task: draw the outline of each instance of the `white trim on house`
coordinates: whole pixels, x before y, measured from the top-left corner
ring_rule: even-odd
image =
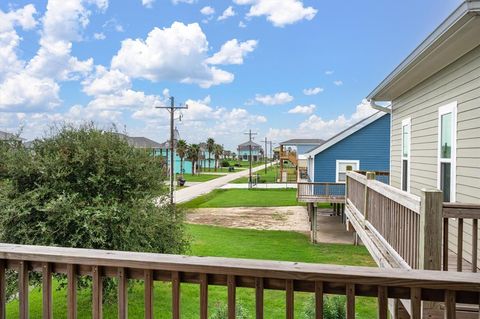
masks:
[[[404,168],[403,161],[406,160],[407,162],[407,187],[406,191],[410,193],[411,177],[411,141],[412,131],[411,118],[409,117],[402,120],[401,133],[401,147],[400,156],[401,170],[401,174],[400,178],[401,182],[400,184],[402,191],[403,189]],[[404,135],[403,137],[404,132],[404,128],[405,126],[409,126],[408,147],[408,153],[406,158],[404,155]]]
[[[380,111],[350,127],[332,138],[328,140],[323,144],[316,148],[305,154],[305,156],[310,157],[314,157],[318,154],[330,147],[341,141],[351,135],[372,123],[377,120],[386,115],[386,113]]]
[[[438,137],[437,148],[438,146],[437,155],[437,185],[438,189],[441,189],[441,163],[451,163],[450,173],[451,177],[450,196],[450,202],[456,202],[456,157],[457,135],[457,100],[446,105],[439,107],[438,114]],[[452,115],[452,122],[451,126],[452,132],[451,131],[452,137],[451,154],[450,159],[441,159],[441,120],[442,116],[449,113],[453,114]]]
[[[341,163],[344,163],[348,165],[350,164],[354,164],[358,167],[352,169],[355,170],[359,170],[360,168],[360,161],[358,160],[336,160],[336,173],[335,180],[336,178],[336,183],[345,183],[345,181],[340,181],[339,178],[339,173],[342,173],[339,171],[339,167]],[[346,171],[345,172],[346,174]]]

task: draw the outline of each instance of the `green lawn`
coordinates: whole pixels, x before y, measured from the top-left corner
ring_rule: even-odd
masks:
[[[303,204],[297,202],[296,197],[296,189],[218,189],[180,205],[183,207],[188,208],[198,208],[241,207],[259,207],[282,206],[298,206]]]
[[[230,166],[234,166],[236,169],[240,167],[235,166],[236,165],[240,164],[241,169],[242,168],[248,168],[249,166],[249,161],[238,161],[230,160],[229,162]],[[255,167],[266,164],[263,162],[265,161],[259,161],[255,162],[252,162],[252,167]]]
[[[271,166],[267,168],[266,174],[264,169],[258,171],[253,174],[258,175],[257,182],[260,183],[277,183],[277,181],[280,177],[280,170],[277,164],[276,166]],[[248,176],[246,177],[242,177],[235,180],[230,183],[233,183],[241,184],[244,183],[248,183]],[[293,176],[295,181],[296,181],[296,172],[295,168],[286,168],[285,170],[289,173],[289,177]]]
[[[313,245],[309,243],[307,236],[294,232],[264,231],[224,228],[209,226],[189,225],[188,229],[192,240],[190,255],[232,257],[289,261],[375,266],[365,247],[329,244]],[[181,291],[181,302],[182,318],[199,318],[199,292],[198,285],[182,284]],[[155,318],[171,318],[171,284],[156,282],[155,287]],[[265,293],[265,318],[285,318],[285,293],[280,291],[267,291]],[[143,318],[143,286],[137,282],[129,292],[129,318]],[[376,301],[372,298],[356,298],[357,318],[374,318],[376,314]],[[239,288],[237,292],[237,302],[247,310],[250,318],[254,318],[254,300],[255,294],[253,289]],[[210,311],[220,304],[226,304],[226,287],[210,286],[209,291],[209,307]],[[91,297],[89,291],[80,291],[78,297],[78,306],[79,318],[91,318]],[[54,318],[65,318],[66,290],[54,290]],[[30,300],[31,318],[41,318],[41,300],[42,296],[40,290],[33,290],[30,294]],[[301,319],[305,304],[312,294],[306,293],[295,293],[295,317]],[[115,302],[104,305],[104,318],[117,318],[117,310]],[[7,314],[9,318],[18,318],[18,302],[15,300],[7,304]]]
[[[193,175],[189,174],[183,174],[184,178],[187,182],[204,182],[212,180],[223,176],[224,175],[206,174]]]

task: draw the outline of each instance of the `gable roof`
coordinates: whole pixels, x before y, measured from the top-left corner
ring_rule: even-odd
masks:
[[[325,141],[322,139],[304,139],[298,138],[300,139],[291,139],[280,143],[280,145],[320,145],[324,143]]]
[[[305,154],[304,153],[304,158],[313,157],[317,154],[325,150],[335,144],[341,141],[358,131],[386,115],[388,114],[383,112],[379,111],[372,115],[358,122],[337,134],[323,143],[323,144],[314,148],[310,150]]]
[[[152,140],[145,137],[131,137],[124,134],[119,133],[115,133],[126,140],[128,144],[136,148],[161,148],[162,144]]]
[[[244,143],[238,145],[238,148],[250,147],[248,146],[252,145],[252,147],[261,147],[260,145],[252,141],[248,141]]]
[[[10,133],[2,131],[0,131],[0,140],[5,140],[3,141],[10,140],[23,141],[24,139],[17,136],[17,135]]]
[[[399,65],[367,96],[367,99],[371,99],[379,101],[392,101],[442,69],[473,49],[480,45],[480,0],[466,0],[436,29]]]

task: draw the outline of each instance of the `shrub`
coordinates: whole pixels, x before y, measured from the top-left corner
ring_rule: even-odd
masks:
[[[181,253],[186,250],[188,242],[185,235],[183,211],[167,204],[157,205],[158,198],[166,195],[166,189],[163,182],[162,161],[143,151],[139,151],[128,145],[127,141],[112,130],[107,132],[99,130],[90,124],[79,127],[63,126],[52,131],[52,135],[34,143],[32,151],[21,147],[10,149],[5,158],[5,172],[7,179],[0,191],[0,241],[7,243],[70,247],[164,253]]]
[[[323,310],[324,319],[346,319],[346,300],[345,296],[324,296],[324,312]],[[313,295],[312,297],[308,299],[305,305],[304,310],[304,319],[315,319],[315,299]]]
[[[223,304],[217,304],[213,312],[209,318],[210,319],[228,319],[228,309],[227,305]],[[244,308],[239,302],[236,306],[236,319],[247,319],[248,317]]]
[[[230,164],[228,160],[222,160],[221,165],[223,167],[230,167]]]

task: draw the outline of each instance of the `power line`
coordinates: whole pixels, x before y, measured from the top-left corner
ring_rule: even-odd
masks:
[[[162,109],[167,109],[170,113],[170,170],[170,204],[173,205],[174,203],[174,178],[175,174],[174,167],[174,154],[175,150],[174,131],[174,115],[176,110],[181,109],[188,109],[188,105],[184,106],[175,106],[174,101],[173,95],[170,99],[170,106],[155,107]]]

